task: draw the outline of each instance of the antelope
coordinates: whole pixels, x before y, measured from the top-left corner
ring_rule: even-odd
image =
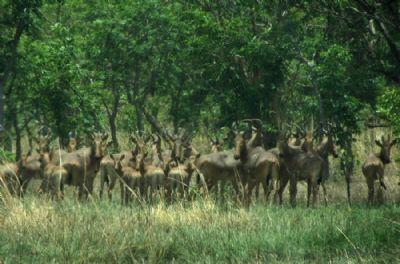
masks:
[[[186,137],[184,129],[180,128],[178,130],[178,134],[168,136],[173,140],[169,142],[171,149],[171,154],[169,158],[165,163],[164,169],[166,177],[165,183],[165,187],[168,199],[171,199],[174,191],[179,193],[182,197],[183,196],[187,195],[193,171],[193,168],[191,164],[188,160],[190,156],[189,145],[190,147],[190,140]]]
[[[232,152],[221,151],[208,154],[201,154],[197,152],[194,148],[190,147],[191,149],[191,161],[194,167],[200,172],[204,179],[204,182],[206,186],[208,191],[210,190],[220,182],[221,182],[221,192],[223,191],[223,187],[227,182],[231,182],[234,188],[237,195],[240,193],[240,188],[243,172],[243,167],[240,161],[235,159]],[[200,174],[198,178],[198,184],[200,179]]]
[[[42,174],[43,174],[44,181],[47,185],[46,190],[50,192],[52,198],[59,200],[64,198],[64,184],[68,176],[68,172],[60,165],[56,165],[50,162],[50,152],[45,152],[47,153],[42,153],[40,158]]]
[[[127,166],[129,166],[131,161],[134,157],[133,152],[129,151],[124,151],[120,153],[108,155],[103,158],[100,163],[99,173],[100,175],[100,189],[99,196],[101,200],[104,190],[104,184],[107,184],[107,189],[108,197],[111,202],[112,198],[112,193],[118,178],[122,177],[122,170],[118,169]]]
[[[43,133],[45,132],[45,128],[43,127],[41,127],[39,134],[39,138],[35,138],[35,142],[36,141],[38,146],[37,151],[40,154],[47,152],[50,152],[50,144],[52,140],[52,134],[51,129],[48,129],[47,133]]]
[[[75,186],[79,189],[78,193],[79,199],[85,198],[92,193],[94,179],[99,168],[101,160],[104,156],[106,148],[111,143],[107,143],[108,135],[107,133],[94,133],[92,136],[92,146],[82,148],[76,151],[69,153],[60,150],[52,151],[50,153],[50,161],[55,165],[62,166],[67,172],[67,176],[65,184]]]
[[[323,137],[319,145],[314,149],[313,142],[313,134],[309,132],[306,136],[303,144],[302,145],[302,150],[308,152],[314,153],[318,155],[322,158],[323,162],[322,167],[322,172],[320,180],[321,185],[323,190],[324,200],[325,206],[327,203],[327,193],[325,183],[329,176],[329,160],[328,158],[331,154],[334,158],[338,157],[331,133],[325,132],[326,136]]]
[[[37,143],[38,147],[36,150],[39,155],[39,157],[37,157],[38,160],[41,159],[41,156],[47,153],[51,153],[53,152],[50,147],[50,144],[52,139],[52,135],[51,128],[47,129],[47,133],[45,133],[46,128],[42,126],[39,133],[39,138],[34,139]],[[41,175],[42,181],[40,186],[38,190],[39,193],[47,192],[48,190],[47,189],[48,185],[47,178],[44,177],[42,167],[40,164],[39,166],[36,173],[40,173]],[[60,152],[64,153],[64,149]]]
[[[380,193],[382,189],[386,190],[387,188],[384,182],[384,173],[385,165],[391,163],[390,155],[391,149],[393,145],[397,143],[399,139],[397,138],[391,141],[388,135],[386,139],[383,135],[381,141],[375,140],[376,145],[380,146],[380,153],[372,153],[367,157],[362,166],[362,171],[366,179],[368,187],[368,203],[372,204],[374,200],[374,196],[375,188],[374,184],[377,179],[380,184]]]
[[[115,161],[115,170],[120,177],[121,195],[121,204],[127,204],[133,198],[139,198],[141,193],[142,185],[142,176],[140,171],[136,170],[136,152],[131,152],[130,155],[121,154],[123,155],[116,156],[112,155]]]
[[[30,152],[26,155],[22,155],[21,159],[17,162],[13,162],[7,163],[0,165],[0,186],[7,189],[8,193],[12,195],[23,195],[22,183],[27,183],[31,178],[31,173],[30,164],[28,160],[30,156]]]
[[[220,182],[220,195],[223,199],[223,195],[225,184],[231,182],[237,196],[239,197],[240,193],[240,188],[242,185],[242,180],[243,170],[241,162],[235,159],[232,151],[223,151],[222,145],[218,138],[213,138],[207,135],[211,142],[211,153],[207,154],[201,154],[194,149],[190,143],[187,147],[187,151],[192,165],[199,173],[197,179],[197,184],[199,188],[201,179],[203,181],[202,185],[206,187],[208,192],[209,191]]]
[[[152,135],[153,139],[151,143],[151,159],[149,163],[144,163],[144,156],[139,156],[140,160],[138,161],[139,169],[144,178],[144,186],[150,186],[151,190],[153,190],[153,194],[157,190],[161,190],[162,194],[166,179],[165,174],[165,170],[163,159],[161,153],[161,139],[157,134],[156,138]]]
[[[22,167],[17,163],[5,163],[7,164],[0,165],[0,187],[2,187],[11,195],[17,195],[17,196],[21,194],[20,176]]]
[[[242,163],[244,168],[243,183],[244,187],[247,184],[246,200],[248,204],[251,202],[252,191],[260,182],[263,186],[265,194],[265,198],[267,199],[270,192],[269,181],[272,181],[271,187],[276,184],[279,176],[279,170],[280,166],[278,158],[273,154],[263,149],[262,147],[258,146],[261,134],[255,131],[254,132],[251,139],[246,143],[243,132],[236,133],[235,140],[235,147],[234,158]]]
[[[0,165],[0,184],[7,188],[8,192],[12,195],[19,195],[23,196],[25,190],[27,185],[32,178],[37,173],[37,169],[39,166],[39,174],[40,172],[40,161],[36,158],[31,156],[30,151],[27,155],[22,155],[21,159],[17,162],[13,163],[8,163]]]
[[[290,201],[293,207],[296,206],[297,184],[298,181],[303,180],[307,181],[308,186],[307,195],[307,206],[310,206],[310,199],[312,194],[312,205],[315,205],[317,199],[319,184],[321,178],[323,162],[322,158],[315,154],[311,153],[307,153],[302,150],[301,147],[290,146],[287,142],[280,140],[278,143],[279,155],[281,156],[285,163],[289,172],[286,176],[290,177],[281,179],[281,184],[279,192],[281,202],[282,198],[281,196],[288,181],[290,180]]]
[[[30,151],[27,155],[23,156],[19,162],[19,166],[23,166],[23,170],[24,172],[20,177],[21,193],[22,197],[25,194],[29,184],[32,179],[37,178],[35,179],[39,179],[41,178],[40,161],[40,157],[36,155],[31,155]]]

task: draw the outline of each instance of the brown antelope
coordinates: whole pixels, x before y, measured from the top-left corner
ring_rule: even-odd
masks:
[[[259,187],[261,183],[264,188],[264,194],[267,200],[272,190],[276,189],[275,190],[274,199],[276,201],[279,182],[279,176],[281,173],[282,167],[285,167],[281,164],[282,162],[277,154],[268,150],[267,152],[273,155],[278,162],[278,164],[275,163],[273,169],[273,173],[267,177],[267,183],[259,181],[256,185],[256,200],[259,196]],[[260,151],[264,146],[263,142],[262,123],[260,119],[247,119],[241,121],[248,122],[251,126],[252,133],[251,137],[247,143],[246,146],[248,150],[253,150],[259,148]],[[279,172],[277,172],[276,165],[279,165]]]
[[[59,150],[51,151],[50,156],[51,162],[55,165],[60,165],[67,171],[68,175],[65,184],[79,187],[79,199],[85,198],[92,193],[94,179],[99,168],[101,160],[104,156],[106,148],[111,143],[107,143],[108,134],[98,133],[94,133],[92,136],[92,146],[82,148],[76,151],[69,153]]]
[[[35,142],[36,141],[38,146],[37,151],[40,154],[47,152],[50,152],[50,144],[52,140],[52,134],[51,129],[48,129],[47,133],[44,133],[46,129],[45,130],[43,126],[40,130],[38,138],[35,138]]]
[[[140,198],[142,186],[142,176],[140,172],[136,168],[136,152],[131,152],[130,156],[124,154],[116,156],[113,155],[115,162],[115,170],[120,177],[121,195],[121,203],[126,204],[135,198]]]
[[[20,182],[21,168],[18,163],[8,163],[0,165],[0,190],[4,188],[9,194],[13,195],[17,195],[17,196],[21,194],[21,187]]]
[[[208,191],[210,190],[220,182],[221,182],[221,192],[223,192],[223,187],[226,183],[230,182],[233,186],[237,195],[241,194],[240,193],[240,189],[243,172],[242,163],[234,158],[233,152],[221,151],[208,154],[201,154],[197,152],[194,148],[190,147],[191,149],[191,159],[192,163],[197,170],[201,173],[196,181],[200,184],[200,177],[203,177],[204,181]]]
[[[169,142],[171,149],[171,153],[169,158],[163,163],[165,164],[164,169],[166,177],[165,183],[165,187],[168,199],[171,200],[173,193],[176,192],[182,197],[187,195],[193,171],[192,165],[188,159],[190,156],[190,152],[188,149],[190,145],[190,141],[185,134],[185,130],[179,127],[178,134],[168,136],[173,140]]]
[[[45,188],[46,191],[50,192],[52,198],[59,200],[64,198],[64,184],[68,176],[68,172],[60,165],[56,165],[50,162],[50,153],[46,152],[41,154],[40,163],[41,161],[41,167],[43,178],[43,182],[47,184]]]
[[[136,165],[142,176],[143,182],[143,195],[151,201],[154,195],[159,189],[162,191],[165,181],[165,177],[164,166],[161,154],[161,139],[157,134],[157,138],[153,137],[151,144],[151,152],[152,150],[150,161],[145,161],[145,156],[144,147],[139,148],[139,152],[137,156],[137,163]]]
[[[142,173],[143,173],[148,176],[144,178],[150,178],[155,184],[157,189],[159,189],[163,194],[164,190],[164,187],[166,179],[165,172],[165,167],[162,156],[161,143],[161,139],[159,135],[156,135],[156,137],[152,136],[153,138],[152,142],[151,143],[151,163],[147,164],[146,166],[142,167]]]
[[[23,196],[25,194],[29,184],[32,179],[39,179],[41,178],[40,161],[40,156],[36,155],[31,155],[29,152],[28,154],[22,157],[20,161],[20,166],[24,167],[23,172],[24,170],[24,174],[20,176],[21,191],[22,191],[21,195]]]
[[[280,200],[282,200],[281,196],[288,181],[290,180],[290,201],[293,207],[296,205],[297,186],[297,182],[301,180],[307,181],[308,188],[307,193],[307,206],[310,206],[310,199],[312,194],[312,205],[315,205],[318,196],[319,184],[321,178],[323,162],[322,158],[315,154],[305,152],[299,147],[291,146],[285,141],[280,140],[278,143],[279,155],[282,157],[289,172],[286,176],[289,176],[289,179],[281,176],[281,184],[279,192]]]
[[[147,191],[149,187],[150,187],[150,193],[153,191],[152,186],[149,186],[144,174],[142,170],[141,170],[146,157],[146,142],[148,141],[148,137],[141,134],[137,132],[131,135],[131,140],[136,146],[135,160],[133,170],[127,170],[128,174],[124,175],[125,182],[126,186],[125,191],[126,192],[125,197],[130,194],[131,198],[135,194],[132,189],[130,185],[132,184],[132,179],[134,183],[140,183],[140,188],[139,193],[145,197],[146,197],[148,193]],[[140,182],[136,180],[138,173],[140,174]]]
[[[29,151],[27,155],[22,155],[21,159],[17,162],[13,163],[8,163],[0,165],[0,186],[6,187],[9,193],[13,195],[19,195],[23,196],[25,190],[30,180],[39,173],[40,175],[40,161],[36,157],[32,157]],[[39,171],[36,170],[39,166]]]
[[[122,177],[122,170],[116,169],[131,165],[132,166],[131,162],[133,159],[133,152],[129,151],[123,151],[123,152],[116,154],[107,155],[101,160],[100,165],[99,171],[100,177],[100,189],[99,196],[101,200],[104,190],[104,185],[107,184],[107,189],[108,197],[111,202],[112,198],[112,193],[118,178]]]
[[[371,153],[364,162],[362,166],[362,170],[367,182],[368,188],[368,203],[371,204],[374,202],[374,196],[375,188],[374,184],[377,179],[380,184],[380,193],[382,190],[382,188],[386,190],[386,186],[384,182],[384,173],[385,165],[391,162],[390,154],[392,146],[397,143],[399,139],[395,138],[392,142],[389,135],[386,139],[383,135],[381,141],[377,140],[375,142],[380,148],[380,152],[375,154]]]
[[[60,155],[65,153],[65,150],[59,150],[54,152],[48,147],[51,133],[51,131],[48,132],[50,133],[46,136],[42,136],[45,138],[42,141],[42,148],[40,143],[39,145],[39,149],[42,149],[39,152],[41,156],[41,160],[47,161],[46,160],[44,156],[48,156],[49,160],[51,158],[49,157],[54,155],[58,157],[58,159]],[[45,192],[52,191],[52,190],[48,188],[53,188],[54,182],[48,182],[51,178],[52,173],[48,173],[44,172],[41,186],[39,188],[39,193],[43,193]],[[77,139],[76,132],[69,132],[68,134],[69,138],[68,141],[67,150],[66,151],[69,153],[73,152],[77,150]],[[48,169],[44,171],[47,171],[55,170],[55,165],[49,163],[49,167],[53,166],[54,168]],[[60,171],[61,173],[61,169],[57,169]],[[63,197],[63,193],[62,191],[62,195]],[[56,195],[59,196],[59,194]]]
[[[243,165],[244,170],[243,181],[243,186],[247,185],[246,200],[248,205],[251,201],[252,191],[257,185],[261,183],[264,189],[265,197],[267,200],[272,186],[276,185],[278,181],[280,164],[278,158],[271,153],[256,145],[258,145],[257,141],[259,141],[260,133],[253,133],[252,137],[246,144],[243,131],[239,133],[236,133],[235,140],[235,150],[234,157],[236,160],[240,160]],[[271,185],[269,187],[269,181],[272,181]]]
[[[327,135],[322,138],[322,140],[316,148],[314,148],[313,143],[313,138],[314,138],[312,133],[307,133],[304,143],[302,145],[302,150],[308,152],[314,153],[318,155],[322,158],[323,162],[322,167],[322,172],[320,180],[321,185],[323,190],[324,200],[325,206],[327,203],[327,193],[325,183],[329,176],[329,154],[336,158],[338,157],[331,133],[326,133]]]

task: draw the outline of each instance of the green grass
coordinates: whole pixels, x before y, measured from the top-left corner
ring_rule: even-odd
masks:
[[[204,263],[227,262],[253,263],[258,262],[311,263],[393,263],[400,260],[400,206],[393,203],[377,208],[371,208],[361,205],[355,205],[351,208],[344,204],[332,204],[327,207],[320,206],[315,209],[308,209],[301,204],[295,209],[277,206],[266,206],[261,203],[254,204],[248,210],[231,203],[221,206],[209,200],[202,200],[189,203],[177,203],[171,206],[159,204],[151,206],[120,206],[118,202],[96,201],[81,203],[68,199],[60,203],[55,203],[45,199],[32,196],[22,201],[12,200],[2,204],[0,208],[0,263],[115,263],[150,262],[154,263],[177,262],[197,262]]]

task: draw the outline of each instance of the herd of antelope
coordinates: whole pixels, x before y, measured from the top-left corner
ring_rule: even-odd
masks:
[[[177,133],[167,133],[168,137],[163,141],[159,134],[133,133],[130,138],[135,149],[114,154],[106,154],[106,149],[110,144],[107,133],[95,133],[91,135],[91,146],[78,148],[76,134],[70,133],[67,149],[49,147],[53,137],[50,131],[46,133],[40,132],[37,140],[37,153],[24,155],[18,162],[0,165],[0,189],[14,195],[23,196],[32,178],[42,179],[39,192],[48,194],[54,199],[64,199],[64,185],[77,186],[79,199],[86,199],[92,194],[94,182],[98,173],[100,180],[100,198],[102,198],[105,186],[110,201],[114,187],[119,181],[121,189],[121,203],[126,204],[134,200],[151,201],[156,197],[165,198],[166,201],[189,198],[189,189],[193,184],[197,191],[204,187],[206,193],[220,184],[221,193],[227,183],[232,185],[237,199],[249,205],[255,189],[257,197],[259,186],[263,187],[266,201],[272,193],[274,202],[283,203],[282,195],[289,182],[290,204],[296,206],[297,181],[307,181],[307,206],[313,205],[317,202],[319,187],[322,186],[325,204],[327,200],[325,183],[329,175],[329,156],[338,157],[332,136],[328,129],[324,131],[318,141],[313,133],[306,133],[289,138],[289,135],[279,137],[276,148],[266,150],[263,146],[263,137],[260,120],[247,120],[251,125],[251,136],[246,137],[246,133],[237,129],[237,125],[233,125],[231,130],[234,141],[234,150],[224,151],[218,140],[211,140],[211,152],[203,155],[196,150],[183,129],[179,129]],[[362,165],[362,170],[368,186],[368,203],[373,203],[376,199],[374,182],[379,181],[379,188],[386,189],[384,178],[385,165],[389,163],[391,148],[397,141],[383,136],[381,140],[375,140],[381,151],[377,154],[370,154]]]

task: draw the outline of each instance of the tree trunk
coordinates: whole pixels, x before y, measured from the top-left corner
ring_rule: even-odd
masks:
[[[4,74],[2,78],[0,78],[0,126],[1,128],[5,128],[4,110],[5,106],[4,101],[4,96],[5,92],[4,89],[7,83],[9,77],[14,69],[16,63],[17,57],[17,49],[20,39],[21,36],[25,27],[25,26],[22,20],[19,20],[17,24],[15,32],[14,37],[11,44],[11,54],[9,58],[7,60],[5,69]]]
[[[351,204],[351,177],[353,173],[354,165],[354,155],[352,151],[352,144],[351,133],[349,139],[346,140],[343,147],[344,151],[344,155],[341,157],[340,164],[341,170],[342,170],[345,177],[346,182],[348,203]]]
[[[112,143],[113,141],[113,146],[115,150],[119,149],[119,145],[117,137],[116,121],[114,120],[116,119],[115,116],[111,116],[109,119],[111,133]]]
[[[115,150],[119,149],[119,145],[117,137],[116,120],[117,115],[120,102],[120,92],[118,88],[116,86],[114,82],[112,88],[112,89],[114,97],[112,108],[109,118],[111,133],[113,145]]]
[[[172,117],[174,132],[175,133],[177,133],[179,125],[180,118],[179,117],[180,106],[181,100],[182,92],[184,88],[185,82],[185,78],[184,74],[181,74],[180,80],[180,84],[178,90],[176,94],[175,93],[171,93],[171,107],[170,114]]]
[[[129,87],[126,87],[127,96],[128,98],[128,102],[135,107],[136,111],[143,117],[143,115],[157,133],[159,133],[162,138],[167,141],[171,141],[172,140],[168,134],[164,130],[160,125],[155,117],[146,111],[144,107],[137,102],[132,96],[129,91]]]
[[[141,135],[142,131],[144,131],[143,114],[142,112],[137,105],[137,104],[135,105],[136,109],[136,125],[138,130]]]
[[[26,126],[26,130],[28,138],[29,149],[32,153],[33,149],[33,136],[31,131],[29,127],[30,126]]]
[[[15,149],[16,157],[16,161],[20,160],[22,152],[21,141],[21,130],[18,124],[18,116],[15,110],[15,113],[12,118],[14,128],[16,135]]]

